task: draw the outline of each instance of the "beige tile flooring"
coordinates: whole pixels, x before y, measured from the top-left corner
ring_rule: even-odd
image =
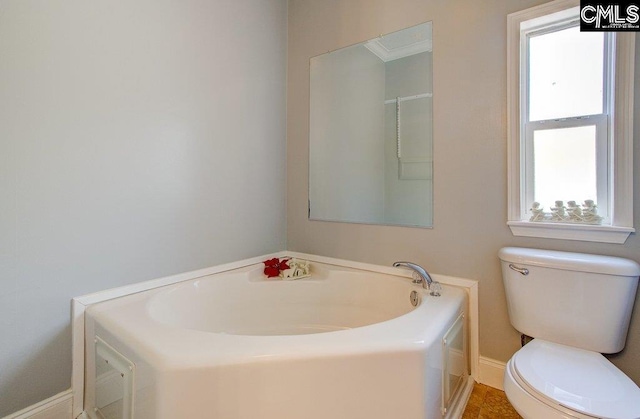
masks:
[[[463,414],[462,419],[519,419],[521,417],[510,404],[504,392],[500,390],[481,384],[475,383],[470,397]]]

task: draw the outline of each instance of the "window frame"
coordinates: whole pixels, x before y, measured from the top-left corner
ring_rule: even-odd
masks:
[[[598,171],[604,163],[606,173],[597,174],[599,213],[606,217],[602,225],[572,224],[528,221],[529,206],[532,201],[532,157],[530,144],[532,137],[527,138],[527,130],[534,127],[528,122],[527,97],[528,88],[526,75],[527,63],[525,54],[521,54],[529,39],[521,33],[535,33],[537,28],[547,27],[552,30],[570,25],[579,15],[579,0],[558,0],[511,14],[507,16],[507,95],[508,151],[508,225],[515,236],[520,236],[616,243],[624,243],[630,233],[634,232],[633,221],[633,99],[635,48],[635,33],[610,33],[605,46],[606,52],[614,54],[613,66],[605,69],[605,79],[611,82],[605,87],[603,115],[592,116],[599,130],[605,129],[607,133],[606,141],[597,141]],[[580,124],[574,117],[563,120],[535,121],[545,123],[548,128]],[[603,186],[606,191],[601,193]]]

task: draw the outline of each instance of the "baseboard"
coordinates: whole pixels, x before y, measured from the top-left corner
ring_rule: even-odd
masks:
[[[481,356],[479,360],[479,373],[478,382],[498,389],[503,390],[503,381],[506,364],[503,362],[484,357]]]
[[[68,390],[54,396],[7,416],[2,419],[72,419],[72,390]]]

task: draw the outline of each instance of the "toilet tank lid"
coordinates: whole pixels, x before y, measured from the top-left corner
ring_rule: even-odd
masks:
[[[617,257],[577,253],[536,249],[512,247],[506,247],[499,250],[499,258],[505,262],[527,265],[540,266],[564,270],[612,275],[636,277],[640,275],[640,265],[632,260]]]

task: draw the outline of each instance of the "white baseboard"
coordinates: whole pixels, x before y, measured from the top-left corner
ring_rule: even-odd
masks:
[[[7,416],[2,419],[72,419],[72,390],[68,390],[54,396]]]
[[[506,364],[503,362],[484,357],[481,356],[479,360],[479,373],[478,382],[504,391],[503,385],[503,381]]]

